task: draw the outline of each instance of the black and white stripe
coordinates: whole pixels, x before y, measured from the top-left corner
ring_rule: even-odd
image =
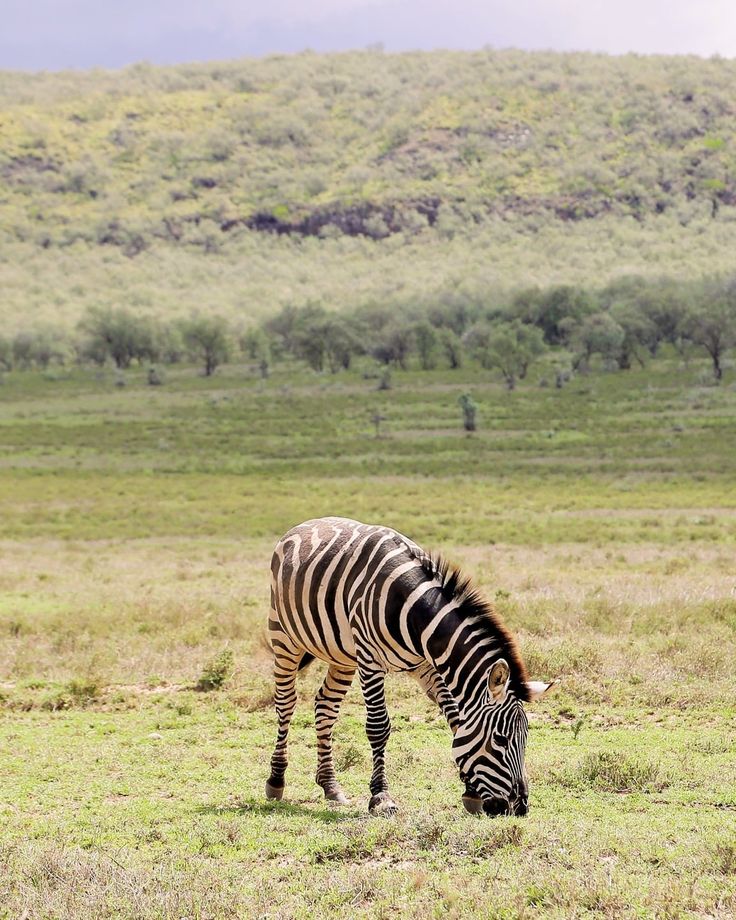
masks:
[[[441,708],[453,732],[453,753],[467,789],[463,801],[469,810],[495,814],[526,814],[528,791],[524,761],[528,722],[522,703],[543,694],[549,686],[529,681],[514,641],[492,609],[456,571],[393,529],[332,517],[304,522],[291,530],[278,542],[273,555],[269,636],[275,659],[275,702],[278,719],[278,736],[265,793],[271,798],[282,798],[287,760],[287,734],[296,703],[297,672],[316,658],[328,662],[327,674],[314,702],[319,755],[316,779],[330,801],[347,802],[337,780],[332,759],[332,732],[342,701],[357,670],[367,710],[366,729],[373,754],[370,811],[392,813],[397,809],[388,791],[384,755],[391,728],[383,690],[387,672],[410,671]]]

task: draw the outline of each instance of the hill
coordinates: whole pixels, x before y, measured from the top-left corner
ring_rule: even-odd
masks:
[[[602,282],[623,273],[691,277],[730,268],[736,229],[734,61],[712,59],[503,52],[386,55],[376,51],[334,55],[315,54],[163,68],[140,65],[117,72],[0,74],[0,265],[5,293],[0,319],[13,328],[40,321],[72,324],[87,305],[123,305],[168,315],[204,308],[250,319],[288,303],[321,300],[329,307],[426,295],[449,288],[491,298],[496,291],[531,283]]]

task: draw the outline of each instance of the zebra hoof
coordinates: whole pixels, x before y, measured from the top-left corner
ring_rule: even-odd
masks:
[[[326,800],[339,805],[346,805],[350,804],[349,799],[339,787],[334,787],[325,791],[325,796]]]
[[[467,795],[463,795],[462,800],[465,809],[471,814],[483,814],[483,803],[481,797]]]
[[[387,792],[383,792],[371,797],[369,804],[369,811],[371,815],[383,817],[392,817],[397,813],[398,807]]]
[[[265,787],[265,794],[267,799],[272,800],[281,800],[283,796],[284,786],[273,786],[270,781],[267,781]]]

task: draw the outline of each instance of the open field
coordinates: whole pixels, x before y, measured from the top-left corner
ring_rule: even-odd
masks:
[[[736,912],[736,394],[730,369],[719,388],[699,386],[705,365],[662,358],[643,371],[580,375],[562,390],[536,385],[544,367],[512,394],[481,370],[394,373],[394,389],[381,393],[362,368],[329,378],[285,367],[263,382],[247,368],[227,367],[207,381],[190,368],[171,370],[163,388],[148,388],[136,369],[119,388],[112,372],[9,373],[0,394],[0,918],[440,917],[551,918],[732,918]],[[268,657],[259,641],[268,603],[268,558],[277,536],[298,520],[329,512],[389,523],[462,564],[505,614],[534,678],[560,678],[557,693],[530,711],[530,814],[524,819],[478,819],[464,814],[446,726],[410,680],[396,678],[387,687],[394,729],[388,752],[389,776],[402,813],[393,821],[367,817],[369,758],[359,691],[353,687],[336,728],[336,764],[353,804],[342,811],[324,807],[312,778],[316,759],[310,700],[322,675],[316,666],[304,675],[291,739],[287,802],[267,805],[262,793],[275,730]],[[225,648],[233,653],[233,671],[218,691],[196,692],[194,683]],[[463,434],[457,396],[470,391],[480,406],[477,435]],[[382,437],[375,438],[371,416],[385,415]]]

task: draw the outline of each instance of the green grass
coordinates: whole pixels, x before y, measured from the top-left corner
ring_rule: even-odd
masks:
[[[559,392],[526,382],[511,395],[481,371],[394,374],[394,390],[380,394],[360,369],[332,379],[285,368],[264,385],[240,368],[226,368],[209,382],[187,368],[172,371],[164,387],[150,390],[137,370],[121,390],[110,375],[74,370],[54,380],[30,373],[7,374],[0,396],[0,918],[332,917],[729,918],[736,910],[736,744],[733,733],[736,644],[733,555],[736,540],[734,404],[731,377],[718,389],[697,385],[702,368],[663,359],[643,372],[589,374]],[[560,680],[556,693],[530,711],[530,814],[524,819],[476,819],[464,813],[446,726],[410,679],[390,679],[388,695],[394,729],[387,756],[391,787],[402,809],[395,821],[368,818],[369,755],[358,688],[351,689],[336,731],[336,760],[352,805],[340,811],[325,805],[314,782],[315,748],[311,701],[322,675],[315,665],[300,680],[284,803],[267,803],[262,793],[275,731],[269,657],[260,642],[267,608],[269,551],[282,531],[303,517],[337,512],[391,524],[464,565],[516,633],[533,678]],[[478,435],[465,436],[457,396],[470,389],[480,407]],[[373,438],[370,416],[378,409],[388,417],[383,438]]]

